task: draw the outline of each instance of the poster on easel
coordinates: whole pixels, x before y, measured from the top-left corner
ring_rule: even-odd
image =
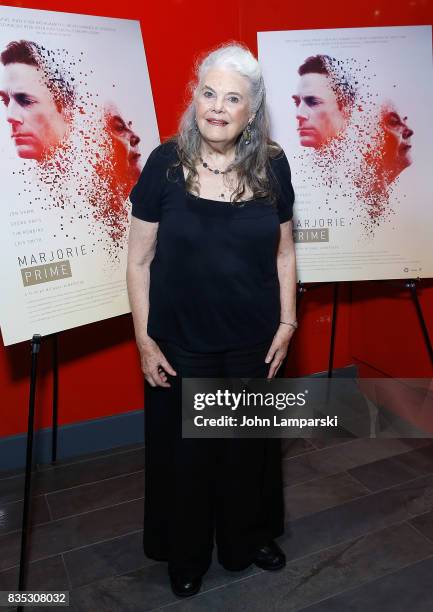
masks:
[[[2,195],[0,210],[0,285],[3,293],[0,302],[0,322],[4,344],[8,345],[30,339],[34,333],[45,335],[130,312],[125,278],[130,206],[128,196],[151,150],[160,143],[140,25],[137,21],[1,6],[0,11],[0,180]]]
[[[318,282],[433,277],[433,191],[431,186],[433,163],[433,83],[431,26],[406,26],[266,32],[258,33],[259,60],[263,68],[269,106],[272,136],[283,148],[290,162],[296,196],[295,211],[293,219],[299,282]]]

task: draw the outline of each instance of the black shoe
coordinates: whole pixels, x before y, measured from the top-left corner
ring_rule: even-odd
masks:
[[[200,577],[192,579],[190,578],[186,578],[179,574],[174,573],[170,573],[170,582],[173,593],[179,597],[188,597],[194,595],[198,593],[201,587],[202,582],[202,578]]]
[[[278,545],[272,540],[268,545],[261,547],[257,552],[253,560],[254,564],[260,568],[265,570],[272,571],[282,569],[286,564],[286,558],[284,553]]]

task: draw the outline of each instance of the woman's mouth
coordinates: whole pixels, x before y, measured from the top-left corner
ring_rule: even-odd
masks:
[[[410,144],[406,143],[401,143],[399,149],[399,153],[400,155],[404,155],[408,154],[408,153],[412,147]]]
[[[227,122],[223,120],[211,119],[207,119],[207,122],[212,125],[219,126],[223,126],[227,125],[228,122]]]

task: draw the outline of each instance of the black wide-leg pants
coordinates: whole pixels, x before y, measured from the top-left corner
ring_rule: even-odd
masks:
[[[145,506],[143,544],[146,555],[156,560],[168,560],[169,570],[178,572],[189,578],[201,576],[206,572],[211,562],[214,537],[217,545],[219,562],[228,570],[240,570],[249,566],[257,549],[283,533],[284,523],[280,439],[182,439],[181,400],[181,377],[212,378],[237,377],[266,378],[269,368],[264,360],[272,340],[266,343],[246,349],[217,353],[192,353],[170,343],[162,342],[158,343],[165,356],[177,373],[176,377],[169,377],[171,388],[152,387],[146,383],[145,414]]]

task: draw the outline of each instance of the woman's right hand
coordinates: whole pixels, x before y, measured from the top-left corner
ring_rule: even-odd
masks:
[[[167,379],[167,373],[173,376],[177,376],[176,372],[168,362],[155,341],[148,337],[144,342],[137,342],[138,349],[140,354],[141,368],[148,383],[153,387],[159,386],[164,387],[169,387],[171,386]]]

